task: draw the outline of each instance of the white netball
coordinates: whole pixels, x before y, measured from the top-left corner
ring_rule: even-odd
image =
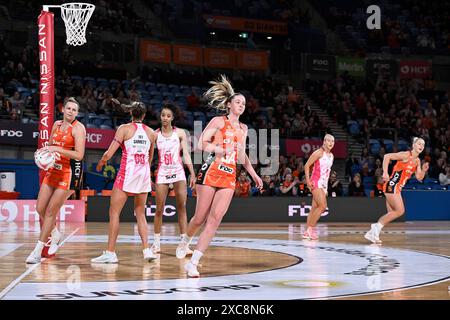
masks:
[[[45,149],[39,149],[35,152],[34,156],[36,165],[41,169],[46,171],[51,168],[54,164],[56,159],[55,153],[49,151]]]

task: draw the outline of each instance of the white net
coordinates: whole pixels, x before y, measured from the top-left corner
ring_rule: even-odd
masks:
[[[85,3],[66,3],[61,5],[61,16],[65,23],[66,33],[66,44],[74,46],[78,46],[82,45],[86,43],[86,28],[89,21],[96,6],[91,4]]]

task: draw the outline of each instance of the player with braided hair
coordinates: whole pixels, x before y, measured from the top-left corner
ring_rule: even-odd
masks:
[[[110,219],[109,224],[108,246],[106,251],[100,256],[91,260],[94,263],[119,263],[115,250],[119,229],[120,214],[129,196],[134,196],[134,210],[138,225],[138,229],[142,242],[144,259],[148,261],[154,260],[156,256],[149,247],[148,242],[148,234],[146,217],[145,212],[145,206],[148,194],[151,190],[151,183],[150,164],[153,158],[154,146],[154,131],[142,123],[146,113],[146,106],[140,102],[132,102],[131,105],[120,104],[118,100],[113,99],[113,102],[120,105],[123,110],[130,113],[132,121],[119,127],[111,144],[98,163],[96,168],[99,172],[120,146],[122,149],[122,156],[120,168],[115,181],[111,196],[109,214]]]

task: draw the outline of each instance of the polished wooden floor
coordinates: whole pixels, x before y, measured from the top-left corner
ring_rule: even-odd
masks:
[[[163,224],[162,252],[156,261],[149,263],[143,261],[136,225],[132,223],[122,223],[116,252],[120,260],[118,265],[92,265],[90,259],[101,254],[106,247],[107,223],[61,224],[60,228],[64,234],[65,241],[59,250],[56,259],[47,259],[36,266],[27,266],[24,261],[33,248],[38,236],[38,225],[23,223],[12,223],[0,222],[0,298],[5,298],[18,284],[49,283],[64,283],[76,272],[80,282],[102,282],[177,279],[185,279],[186,275],[182,268],[186,260],[178,260],[175,256],[177,224]],[[230,275],[242,275],[270,270],[280,270],[299,263],[309,257],[299,257],[270,250],[258,250],[236,246],[222,246],[218,244],[210,247],[201,261],[201,278],[216,277]],[[395,223],[384,230],[382,248],[392,248],[430,253],[445,256],[444,259],[450,257],[450,222],[434,222]],[[261,224],[250,223],[234,224],[222,224],[216,236],[221,238],[258,239],[265,239],[285,241],[301,241],[302,224],[271,223]],[[450,299],[450,277],[440,282],[415,288],[360,295],[354,295],[335,299]],[[352,223],[328,223],[319,225],[320,235],[319,244],[348,244],[364,246],[369,245],[362,236],[370,224]],[[169,237],[174,241],[165,244],[164,237]],[[153,232],[152,224],[149,223],[150,240]]]

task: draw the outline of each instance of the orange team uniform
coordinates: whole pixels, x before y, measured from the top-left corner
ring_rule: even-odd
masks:
[[[80,161],[60,155],[60,159],[56,160],[54,166],[47,171],[42,183],[58,189],[71,190],[75,190],[81,188],[82,176],[82,161]],[[59,146],[67,150],[74,150],[75,142],[72,132],[73,126],[77,123],[77,119],[64,131],[61,130],[62,121],[57,121],[56,129],[52,137],[52,145]]]
[[[228,117],[224,116],[225,124],[223,128],[217,131],[212,140],[212,143],[220,145],[226,151],[223,157],[219,158],[212,151],[208,156],[206,160],[203,164],[197,176],[196,184],[200,184],[220,188],[228,188],[235,189],[236,181],[236,167],[238,147],[242,142],[243,136],[243,129],[234,129]]]
[[[412,160],[412,154],[411,152],[406,162],[401,161],[397,161],[393,169],[393,171],[388,181],[384,183],[383,189],[384,193],[395,194],[399,194],[407,181],[412,175],[416,171],[417,165],[417,161]]]

